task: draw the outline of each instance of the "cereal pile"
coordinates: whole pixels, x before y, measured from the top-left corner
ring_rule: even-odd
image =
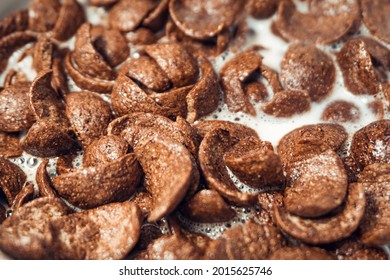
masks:
[[[14,12],[0,21],[0,251],[6,254],[2,258],[29,259],[297,259],[387,259],[390,242],[390,19],[390,2],[386,0],[212,0],[32,0],[27,9]]]

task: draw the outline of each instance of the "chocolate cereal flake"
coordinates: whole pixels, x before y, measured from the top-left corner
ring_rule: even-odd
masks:
[[[305,112],[310,111],[310,96],[307,91],[287,90],[285,91],[281,91],[276,93],[271,101],[265,104],[262,110],[267,114],[282,118],[287,118],[291,117],[296,114],[300,114]]]
[[[53,198],[57,197],[57,196],[53,189],[52,190],[51,181],[49,175],[47,171],[47,167],[50,160],[44,159],[37,169],[35,178],[38,186],[39,194],[40,197],[49,197]]]
[[[315,47],[315,45],[293,44],[287,50],[281,63],[281,72],[280,76],[282,84],[286,89],[307,91],[309,93],[311,100],[317,102],[321,101],[329,95],[336,81],[336,71],[332,59],[327,54]]]
[[[124,201],[130,198],[140,183],[142,172],[134,154],[129,154],[111,163],[101,165],[94,167],[85,168],[53,177],[52,180],[53,186],[60,196],[67,200],[72,204],[81,208],[93,208],[107,203]]]
[[[129,202],[106,204],[97,208],[78,213],[67,215],[55,220],[50,223],[50,229],[53,235],[53,254],[55,259],[69,259],[73,260],[77,259],[96,260],[123,259],[131,250],[135,245],[139,238],[142,219],[141,212],[137,206]]]
[[[334,122],[355,122],[359,120],[360,118],[360,111],[358,107],[352,103],[347,101],[341,100],[336,100],[328,105],[323,112],[321,118],[321,120]]]
[[[21,155],[23,151],[23,150],[20,145],[19,140],[19,136],[16,134],[10,133],[0,132],[0,156],[2,156],[6,158],[17,157]]]
[[[26,183],[20,191],[15,198],[13,203],[12,206],[13,211],[15,211],[28,202],[34,199],[34,185],[30,183]]]
[[[390,43],[390,32],[388,28],[387,28],[390,23],[390,21],[387,15],[389,14],[390,10],[390,3],[385,0],[362,0],[361,2],[363,18],[364,22],[369,30],[373,35],[386,42],[386,43]]]
[[[34,47],[33,58],[33,67],[36,71],[38,73],[42,71],[46,71],[51,69],[52,67],[53,57],[54,45],[50,39],[50,38],[43,34],[38,37],[38,40]]]
[[[2,38],[12,33],[20,31],[25,31],[28,27],[28,10],[24,9],[15,12],[5,17],[1,20],[0,21],[0,38]]]
[[[320,218],[315,219],[303,218],[293,215],[283,208],[279,207],[275,207],[275,216],[278,227],[279,227],[286,233],[297,239],[309,244],[328,244],[340,240],[349,236],[357,229],[364,214],[366,202],[363,186],[362,185],[353,183],[349,185],[347,199],[344,206],[339,212]]]
[[[23,186],[26,181],[27,177],[21,168],[15,164],[4,158],[0,157],[0,186],[2,191],[5,195],[8,204],[10,207],[13,203],[17,195],[21,190]]]
[[[59,12],[61,8],[61,4],[59,0],[33,0],[29,5],[29,29],[38,32],[46,32],[52,30],[55,25],[57,21],[59,16]]]
[[[206,134],[212,130],[217,129],[224,129],[229,130],[231,134],[235,137],[239,138],[240,137],[248,137],[252,136],[253,137],[258,138],[258,135],[256,131],[252,129],[247,126],[240,124],[227,121],[213,120],[206,120],[201,122],[200,122],[195,125],[197,132],[201,137],[202,138],[204,138]]]

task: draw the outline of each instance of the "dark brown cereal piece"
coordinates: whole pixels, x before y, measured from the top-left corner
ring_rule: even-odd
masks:
[[[325,250],[317,247],[311,247],[300,245],[301,246],[288,247],[284,247],[280,248],[272,254],[269,258],[271,260],[331,260],[335,258]]]
[[[229,130],[232,135],[233,136],[238,138],[241,137],[250,137],[248,136],[257,137],[258,139],[258,135],[256,131],[252,129],[247,126],[240,124],[227,121],[213,120],[206,120],[200,122],[195,125],[198,135],[202,138],[204,138],[206,134],[212,130],[217,129],[225,129]]]
[[[254,51],[247,51],[237,55],[225,64],[221,70],[221,84],[225,99],[230,111],[235,112],[241,111],[252,115],[256,114],[253,106],[250,102],[249,97],[245,95],[243,83],[253,74],[260,69],[262,61],[262,57]]]
[[[83,9],[81,5],[75,0],[64,0],[60,10],[59,11],[58,17],[52,30],[52,37],[60,41],[66,41],[72,37],[76,32],[81,25],[86,21],[86,17]]]
[[[95,48],[103,57],[111,67],[115,67],[122,63],[128,58],[130,54],[130,50],[128,46],[125,38],[118,30],[114,30],[106,29],[102,26],[94,26],[91,30],[91,35],[93,44]]]
[[[116,29],[122,32],[126,33],[134,30],[138,27],[151,11],[157,7],[159,1],[153,0],[137,0],[133,1],[121,0],[109,11],[109,23],[111,28]]]
[[[279,0],[251,0],[249,1],[248,2],[248,10],[250,14],[254,17],[258,19],[262,19],[267,18],[271,16],[275,13],[276,10],[279,2]]]
[[[267,259],[271,253],[281,247],[283,243],[281,234],[275,227],[268,225],[261,225],[250,220],[243,225],[235,227],[224,232],[221,237],[210,242],[206,252],[205,259],[253,260]]]
[[[97,50],[93,44],[91,33],[92,25],[85,23],[78,30],[76,36],[75,48],[71,55],[72,61],[78,68],[80,72],[88,77],[109,81],[115,79],[115,74],[110,65],[106,62],[104,58]]]
[[[57,21],[59,16],[59,12],[61,8],[61,4],[59,0],[33,0],[29,5],[29,29],[33,31],[40,32],[45,32],[49,31],[53,29]]]
[[[293,130],[282,137],[277,146],[277,152],[283,164],[284,165],[304,158],[311,154],[316,154],[324,152],[329,149],[337,151],[342,144],[344,143],[348,136],[348,135],[343,126],[336,124],[318,124],[314,125],[306,125]]]
[[[268,186],[276,186],[284,184],[284,178],[282,164],[278,156],[274,153],[272,144],[265,142],[263,142],[256,137],[248,137],[240,141],[225,153],[224,160],[229,169],[244,183],[254,188],[262,188]]]
[[[20,156],[22,154],[23,150],[20,145],[19,141],[19,137],[17,134],[11,133],[0,132],[0,156],[7,158]]]
[[[372,113],[376,116],[377,119],[383,119],[384,117],[384,103],[379,99],[375,99],[375,100],[369,103],[368,106],[368,107]]]
[[[26,181],[27,177],[21,168],[15,164],[4,158],[0,157],[0,186],[2,191],[5,195],[8,204],[10,207],[13,203],[17,195],[21,190]]]
[[[374,67],[383,67],[386,71],[390,71],[390,50],[385,46],[378,41],[372,38],[368,37],[359,37],[359,39],[363,41],[365,43],[367,51],[370,53],[371,58],[374,65]]]
[[[349,185],[347,198],[344,206],[339,212],[320,218],[315,219],[303,218],[294,215],[288,212],[283,208],[279,207],[275,207],[275,219],[278,226],[286,233],[297,239],[309,244],[328,244],[340,240],[349,236],[358,228],[359,224],[363,217],[366,203],[363,185],[353,183]]]
[[[38,38],[37,42],[34,47],[33,58],[33,67],[36,71],[38,73],[42,71],[46,71],[51,69],[52,67],[53,57],[54,45],[48,36],[47,36],[43,34],[38,37]]]
[[[12,216],[5,220],[0,227],[0,249],[10,256],[16,259],[48,259],[52,258],[52,246],[53,236],[49,230],[49,225],[50,221],[64,215],[68,214],[70,211],[60,199],[47,197],[45,198],[38,198],[31,201],[22,206],[18,210],[13,212]]]
[[[281,72],[280,76],[282,84],[286,89],[295,90],[303,90],[308,92],[312,101],[319,102],[328,96],[333,88],[336,80],[336,74],[335,67],[331,58],[324,52],[318,49],[315,45],[294,44],[290,46],[285,54],[281,63]]]
[[[310,156],[300,161],[296,161],[290,165],[286,172],[287,174],[287,186],[284,193],[284,205],[286,210],[292,214],[304,217],[317,217],[328,213],[342,204],[347,191],[348,181],[347,175],[342,161],[336,152],[329,150],[328,151]]]
[[[300,114],[306,112],[310,110],[310,96],[307,91],[293,90],[285,90],[287,91],[282,91],[275,93],[273,99],[262,107],[262,110],[267,114],[272,115],[276,117],[287,118],[291,117],[296,114]]]
[[[217,192],[213,190],[203,189],[197,193],[187,202],[180,208],[181,213],[187,218],[196,222],[205,223],[225,222],[233,218],[236,214],[234,210],[229,207],[229,206]]]
[[[134,204],[129,202],[106,204],[97,208],[78,213],[71,214],[52,221],[50,224],[50,228],[53,235],[53,254],[55,259],[69,259],[74,260],[79,259],[92,260],[103,259],[101,260],[118,259],[123,259],[132,249],[136,244],[139,238],[141,225],[143,220],[140,209]]]
[[[28,10],[24,9],[15,12],[5,17],[1,20],[0,21],[0,38],[2,38],[12,33],[20,31],[25,31],[28,27]]]
[[[258,204],[262,207],[259,211],[256,216],[256,221],[261,224],[269,224],[277,226],[274,220],[274,210],[273,212],[274,207],[281,207],[283,204],[283,193],[280,189],[275,191],[271,191],[263,192],[258,195]]]
[[[337,60],[343,75],[344,82],[348,90],[355,94],[366,94],[375,95],[379,90],[379,88],[374,69],[374,66],[369,52],[364,41],[357,39],[353,39],[346,42],[341,50],[337,55]]]
[[[388,254],[382,249],[369,246],[365,245],[361,242],[359,234],[354,234],[346,239],[335,243],[329,246],[330,247],[326,249],[333,254],[337,260],[388,260]]]
[[[50,160],[44,159],[40,165],[38,166],[35,177],[39,192],[39,196],[42,197],[49,197],[53,198],[57,197],[57,196],[53,189],[52,190],[51,181],[49,175],[47,171],[47,167]]]
[[[29,94],[31,106],[36,116],[39,120],[50,118],[54,120],[62,120],[64,124],[68,122],[67,121],[65,115],[65,105],[62,99],[52,86],[51,84],[53,75],[53,71],[49,69],[39,73],[31,85]]]
[[[0,226],[6,218],[6,211],[5,207],[1,204],[0,205]]]
[[[364,22],[369,30],[373,35],[386,42],[386,43],[390,43],[390,32],[388,28],[387,28],[390,23],[389,19],[387,15],[389,14],[390,10],[390,3],[385,0],[362,0],[361,3],[363,18]]]
[[[58,157],[56,164],[56,172],[59,176],[60,175],[68,173],[73,172],[78,168],[76,167],[75,167],[73,162],[78,155],[79,154],[75,151],[72,151],[71,153],[64,155]]]
[[[352,103],[347,101],[341,100],[336,100],[329,104],[322,113],[321,120],[325,121],[338,122],[355,122],[359,120],[360,118],[360,111],[358,107]]]
[[[361,235],[361,239],[364,244],[378,247],[390,244],[390,201],[389,197],[390,189],[390,181],[385,182],[381,182],[361,183],[364,187],[367,202],[366,205],[366,211],[361,222],[359,227]]]
[[[114,135],[110,135],[108,136],[102,136],[101,138],[94,140],[91,144],[87,146],[84,152],[83,159],[83,167],[95,166],[112,162],[118,159],[126,154],[128,150],[128,144],[125,140],[118,136]]]
[[[45,119],[38,120],[29,130],[26,136],[21,143],[23,150],[27,152],[32,155],[40,157],[50,157],[63,155],[68,153],[76,148],[77,144],[72,135],[68,127],[67,120],[65,123],[60,121],[57,119],[43,118]]]
[[[110,163],[93,167],[84,168],[60,175],[52,178],[53,187],[59,195],[74,205],[83,208],[93,208],[104,204],[113,202],[124,201],[128,199],[133,195],[141,180],[142,171],[134,154],[128,154],[123,157]]]
[[[141,165],[146,177],[146,188],[152,194],[153,200],[153,209],[148,217],[148,221],[156,221],[169,214],[177,207],[184,197],[191,184],[199,181],[199,174],[193,158],[184,145],[172,138],[168,138],[157,135],[156,136],[134,146],[134,152]]]
[[[165,73],[172,83],[174,87],[180,87],[190,85],[196,82],[198,78],[199,73],[198,64],[196,60],[184,47],[179,44],[175,43],[160,43],[158,44],[145,46],[145,50],[148,55],[153,58]]]
[[[6,69],[8,64],[8,60],[10,57],[15,51],[29,43],[30,43],[36,40],[36,36],[30,33],[26,32],[15,32],[11,34],[0,38],[0,75]]]
[[[30,128],[35,121],[35,117],[33,112],[31,108],[28,96],[29,88],[29,84],[24,83],[21,84],[9,86],[0,92],[0,130],[7,132],[16,132],[26,130]]]
[[[108,125],[112,118],[112,115],[110,105],[99,96],[91,92],[74,92],[67,95],[65,99],[66,105],[66,115],[70,122],[70,124],[82,146],[85,148],[91,144],[93,140],[97,140],[104,135]]]
[[[281,37],[289,41],[297,41],[324,44],[329,44],[339,40],[355,32],[360,25],[361,15],[358,0],[326,1],[309,1],[309,13],[301,13],[296,7],[293,1],[284,0],[280,2],[278,9],[278,18],[273,24]]]
[[[237,143],[241,139],[235,137],[230,131],[222,129],[215,129],[206,134],[201,143],[199,150],[199,162],[207,183],[210,188],[217,191],[219,194],[230,202],[239,205],[253,205],[257,199],[257,195],[242,192],[238,189],[230,178],[229,174],[223,159],[226,152]]]
[[[4,85],[3,83],[4,88],[6,88],[13,85],[27,84],[29,82],[26,76],[23,72],[19,71],[14,71],[16,70],[11,69],[6,76],[4,80]]]
[[[154,44],[157,42],[158,38],[152,31],[146,28],[142,27],[141,27],[136,30],[132,32],[127,33],[126,36],[127,42],[134,45],[145,45]]]
[[[261,69],[260,67],[262,77],[266,80],[272,89],[273,92],[276,93],[284,90],[283,86],[281,84],[279,77],[279,73],[273,69],[265,65],[261,65]]]
[[[163,70],[160,67],[155,60],[150,57],[146,55],[142,55],[138,58],[131,58],[120,68],[120,73],[124,74],[133,79],[150,89],[157,92],[162,92],[169,89],[171,86],[170,80]]]
[[[64,65],[64,59],[63,55],[65,55],[65,53],[61,53],[61,55],[58,55],[54,57],[52,67],[53,72],[52,83],[52,87],[64,98],[69,92],[68,82],[68,78]]]
[[[216,1],[210,2],[202,0],[203,1],[183,0],[174,0],[176,1],[171,1],[169,6],[170,14],[176,26],[189,37],[202,40],[206,40],[215,36],[236,22],[239,15],[242,11],[245,5],[244,1],[236,1],[232,0],[224,1]]]
[[[190,91],[186,97],[187,109],[187,116],[186,118],[188,122],[192,123],[201,117],[206,115],[214,111],[218,107],[219,99],[219,93],[218,78],[210,62],[201,54],[197,54],[197,58],[200,70],[200,77],[198,81]]]
[[[153,209],[153,198],[151,194],[147,192],[137,192],[133,198],[132,197],[131,201],[138,205],[139,209],[140,208],[143,215],[145,217],[149,216],[149,215]]]
[[[266,101],[269,97],[266,86],[262,83],[258,81],[254,81],[245,84],[244,87],[245,94],[250,97],[253,101],[257,103]]]
[[[362,183],[372,183],[376,182],[380,183],[385,182],[390,182],[390,164],[386,163],[375,163],[365,167],[363,171],[359,174],[359,182]]]
[[[350,151],[352,156],[356,161],[361,171],[366,166],[373,163],[390,163],[390,120],[382,120],[373,122],[359,130],[354,134],[352,139]]]
[[[118,2],[120,0],[90,0],[89,3],[90,5],[95,6],[109,6]]]
[[[76,85],[85,90],[88,90],[99,93],[111,93],[115,83],[112,81],[103,80],[96,78],[83,75],[72,63],[72,59],[70,53],[67,53],[64,62],[65,67],[70,77],[72,78]]]
[[[156,32],[162,29],[165,25],[165,23],[168,17],[168,8],[169,0],[160,0],[158,4],[154,10],[153,10],[143,19],[142,26],[146,27]]]
[[[199,145],[197,135],[190,129],[190,125],[182,118],[178,118],[177,123],[163,116],[146,113],[134,113],[136,114],[131,114],[118,118],[111,122],[107,130],[109,135],[115,135],[120,136],[128,142],[130,146],[142,145],[144,143],[157,136],[162,136],[165,138],[171,138],[180,143],[184,144],[194,157],[197,155],[198,145]]]
[[[153,241],[147,248],[146,255],[145,253],[146,259],[153,260],[198,260],[202,258],[203,252],[199,247],[186,237],[182,234],[172,234],[174,235],[163,236]]]
[[[18,194],[15,198],[14,203],[13,201],[12,208],[14,212],[28,202],[34,199],[34,185],[30,183],[26,183]]]

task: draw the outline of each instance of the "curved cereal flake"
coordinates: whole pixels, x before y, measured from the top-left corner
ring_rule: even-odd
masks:
[[[160,30],[164,26],[168,16],[168,5],[170,0],[161,0],[160,2],[155,9],[148,14],[146,18],[144,18],[141,25],[152,30],[156,32]]]
[[[251,15],[252,16],[257,19],[262,19],[271,17],[276,11],[278,6],[279,0],[249,0],[247,6],[248,11]]]
[[[309,13],[303,13],[299,12],[292,0],[282,0],[278,7],[278,16],[274,24],[281,37],[291,41],[299,41],[309,43],[326,44],[330,44],[343,38],[355,32],[359,26],[361,20],[360,9],[358,0],[342,0],[337,2],[329,0],[317,0],[309,2]]]
[[[237,55],[231,60],[224,65],[221,71],[221,81],[222,89],[224,93],[225,101],[227,104],[230,111],[235,112],[239,111],[253,115],[256,115],[254,108],[244,90],[243,83],[252,75],[257,71],[259,71],[262,63],[262,57],[254,51],[248,51]]]
[[[294,215],[288,212],[284,209],[280,207],[275,207],[275,216],[277,224],[284,232],[299,240],[309,244],[317,245],[318,244],[328,244],[340,240],[349,236],[357,229],[365,211],[366,201],[363,187],[359,184],[350,184],[348,188],[348,195],[344,206],[339,212],[320,218],[315,219],[303,218]]]
[[[344,82],[348,90],[354,94],[366,94],[375,95],[379,90],[379,86],[377,80],[373,63],[369,52],[364,41],[359,39],[354,39],[347,41],[341,50],[337,55],[337,60],[343,75]]]
[[[179,44],[175,43],[160,43],[158,44],[145,46],[145,50],[147,54],[157,62],[157,63],[166,74],[173,84],[174,87],[180,87],[190,85],[196,82],[199,73],[198,64],[195,57],[192,56],[184,47]]]
[[[13,163],[6,159],[0,157],[0,187],[2,191],[5,195],[8,204],[10,207],[13,203],[16,197],[21,190],[26,181],[27,177],[21,168]]]
[[[359,37],[359,39],[363,41],[367,50],[370,54],[373,63],[375,68],[382,67],[387,71],[390,71],[390,50],[384,45],[378,41],[370,37]]]
[[[75,159],[78,155],[77,151],[72,151],[72,152],[58,157],[56,164],[56,172],[59,176],[60,175],[73,172],[76,171],[77,167],[74,165],[74,161]]]
[[[59,198],[46,198],[38,198],[31,201],[22,206],[0,225],[0,249],[8,255],[16,259],[52,259],[52,248],[53,236],[49,229],[49,225],[50,221],[58,218],[71,212]]]
[[[91,34],[93,45],[98,52],[102,55],[104,59],[111,67],[115,67],[122,63],[128,58],[130,54],[130,50],[127,43],[125,38],[118,30],[106,29],[102,26],[94,26],[91,30]]]
[[[57,120],[62,119],[62,120],[66,119],[65,114],[65,106],[62,99],[54,89],[51,84],[53,76],[53,71],[49,69],[38,74],[31,85],[29,95],[32,109],[33,109],[37,119],[41,119],[50,118]]]
[[[290,46],[285,54],[281,63],[281,72],[280,76],[282,84],[286,89],[295,90],[302,90],[308,92],[312,101],[317,102],[321,101],[329,95],[336,81],[336,72],[334,64],[331,58],[324,52],[318,49],[315,45],[294,44]]]
[[[360,111],[358,107],[352,103],[347,101],[341,100],[337,100],[332,102],[324,109],[324,110],[321,117],[321,120],[325,121],[338,122],[355,122],[359,120],[360,118]]]
[[[267,142],[263,142],[256,137],[248,137],[241,140],[228,151],[224,154],[224,160],[226,164],[233,173],[242,182],[254,188],[260,188],[274,186],[283,186],[285,179],[283,173],[282,164],[278,156],[274,153],[272,144]]]
[[[136,29],[148,15],[153,10],[158,6],[159,1],[155,0],[137,0],[133,1],[121,0],[109,11],[109,23],[111,28],[116,29],[124,33],[132,31]]]
[[[97,165],[110,163],[120,158],[126,154],[128,150],[128,144],[125,140],[118,136],[114,135],[110,135],[108,136],[102,136],[101,138],[94,140],[91,144],[87,146],[84,152],[83,159],[83,167],[97,166]]]
[[[310,102],[310,98],[309,94],[305,91],[289,90],[285,90],[287,91],[282,91],[275,93],[273,99],[269,102],[264,105],[262,109],[266,114],[272,115],[276,117],[283,118],[287,118],[291,117],[296,114],[300,114],[309,111],[311,107]]]
[[[74,67],[72,63],[72,59],[70,53],[67,53],[64,62],[65,67],[70,77],[72,78],[76,85],[85,90],[88,90],[99,93],[111,93],[112,90],[115,84],[114,81],[103,80],[96,78],[83,75],[79,70]]]
[[[116,3],[120,0],[90,0],[89,3],[90,5],[95,6],[108,6]]]
[[[52,87],[64,98],[69,92],[68,81],[68,77],[65,71],[64,63],[64,59],[63,55],[65,55],[66,54],[62,54],[59,56],[55,56],[53,60],[52,68],[53,72],[52,83]]]
[[[215,120],[205,120],[207,121],[202,121],[196,124],[194,128],[198,131],[197,132],[201,138],[204,138],[207,133],[215,129],[224,129],[229,130],[232,136],[237,138],[244,137],[249,137],[251,136],[257,138],[259,137],[256,131],[252,129],[247,126],[240,124],[227,121]]]
[[[28,10],[24,9],[15,12],[5,17],[1,20],[0,21],[0,38],[2,38],[12,33],[20,31],[25,31],[28,27]]]
[[[112,118],[111,109],[109,103],[105,102],[100,96],[90,92],[74,92],[67,95],[65,99],[66,105],[66,115],[69,120],[70,124],[82,146],[85,148],[94,140],[98,139],[105,134],[108,125]]]
[[[140,209],[134,204],[129,202],[106,204],[97,208],[78,213],[71,214],[52,221],[50,224],[51,231],[54,237],[53,244],[54,259],[67,259],[74,260],[78,259],[91,260],[100,260],[123,259],[132,249],[136,244],[139,238],[142,221],[142,217]]]
[[[0,74],[2,74],[5,69],[6,69],[8,64],[8,60],[10,57],[15,51],[29,43],[33,42],[36,40],[36,36],[30,33],[21,31],[19,32],[15,32],[11,34],[4,37],[0,37]]]
[[[50,38],[45,35],[40,35],[37,42],[34,47],[33,56],[33,67],[36,71],[38,73],[42,71],[46,71],[52,69],[53,57],[54,45],[50,39]]]
[[[219,129],[215,129],[206,134],[201,143],[199,150],[199,162],[207,183],[210,188],[216,190],[219,194],[232,203],[239,205],[253,205],[257,200],[257,195],[239,191],[230,178],[228,171],[223,160],[225,153],[238,142],[240,138],[236,138],[227,130]]]
[[[242,12],[244,4],[242,0],[236,1],[232,0],[224,1],[208,1],[178,0],[170,1],[169,9],[172,19],[177,27],[188,36],[195,39],[204,40],[210,39],[220,33],[225,29],[228,28],[237,21],[239,14]]]
[[[350,148],[351,155],[357,163],[360,170],[363,170],[365,166],[375,163],[390,163],[390,120],[379,120],[371,123],[357,131],[353,136]]]
[[[316,125],[306,125],[296,129],[284,135],[277,145],[277,152],[284,166],[286,166],[290,163],[297,161],[313,154],[318,154],[330,149],[330,150],[337,151],[342,144],[344,143],[348,136],[346,131],[343,126],[336,124],[318,124]]]
[[[29,29],[36,32],[46,32],[52,30],[56,23],[58,19],[61,7],[61,4],[59,0],[33,0],[29,5]]]
[[[47,171],[47,167],[50,160],[44,159],[40,165],[38,167],[36,173],[35,178],[38,188],[40,197],[47,197],[56,198],[57,196],[56,194],[52,188],[50,179],[49,175]]]
[[[35,190],[34,189],[34,185],[30,183],[26,183],[24,186],[15,198],[14,203],[13,201],[12,207],[13,211],[15,211],[28,202],[34,199],[34,194]]]
[[[60,41],[66,41],[74,35],[78,29],[84,22],[86,18],[84,11],[81,5],[75,0],[64,0],[60,10],[59,11],[58,17],[52,30],[51,31],[52,37]]]
[[[141,144],[134,147],[135,154],[141,165],[146,177],[146,188],[152,194],[153,200],[153,208],[148,218],[148,221],[156,221],[170,214],[178,205],[183,199],[193,180],[199,181],[199,178],[194,178],[196,173],[199,176],[196,172],[197,167],[190,153],[183,144],[171,138],[165,138],[160,136],[156,136]]]
[[[77,67],[79,72],[89,77],[104,80],[115,80],[115,74],[113,70],[104,59],[102,55],[97,51],[92,42],[91,31],[92,27],[90,24],[84,23],[78,30],[76,35],[75,50],[71,53],[72,61]]]
[[[127,42],[133,45],[143,45],[154,44],[156,43],[158,39],[157,35],[147,28],[141,27],[136,30],[137,31],[130,32],[126,34],[126,38]]]
[[[72,172],[59,175],[52,178],[52,185],[59,195],[74,205],[81,208],[92,208],[112,202],[124,201],[130,198],[135,191],[139,184],[142,176],[142,171],[134,154],[129,154],[113,162],[96,166],[76,170]]]
[[[23,150],[20,145],[19,138],[20,137],[16,134],[10,133],[0,132],[0,156],[7,158],[17,157],[21,155],[23,151]]]
[[[289,247],[284,247],[280,248],[273,253],[269,258],[271,260],[332,260],[335,258],[325,250],[317,247],[310,247],[302,245],[299,246]]]
[[[363,18],[364,23],[372,34],[387,43],[390,43],[390,32],[388,28],[389,24],[390,24],[390,20],[387,15],[389,14],[390,10],[390,3],[385,0],[362,0],[361,3]]]
[[[180,208],[181,213],[187,218],[196,222],[204,223],[208,223],[223,222],[228,221],[233,218],[237,213],[231,208],[229,206],[217,192],[213,190],[203,189],[197,193],[187,202]]]
[[[273,226],[267,225],[260,225],[251,220],[250,220],[243,225],[235,227],[224,232],[221,237],[215,240],[211,241],[206,251],[206,255],[205,259],[215,259],[238,260],[262,260],[267,259],[269,255],[283,245],[283,241],[281,233]]]
[[[68,153],[76,147],[77,143],[74,139],[68,127],[68,122],[58,122],[58,120],[54,120],[49,118],[43,118],[45,119],[38,120],[29,130],[26,136],[22,141],[21,144],[24,150],[25,151],[32,155],[40,157],[51,157],[63,155]]]
[[[120,136],[128,142],[130,146],[142,145],[146,141],[152,140],[154,136],[162,136],[165,138],[170,138],[185,145],[186,148],[190,151],[193,156],[196,156],[199,144],[196,132],[192,128],[190,124],[183,119],[179,117],[175,123],[173,121],[163,116],[146,113],[135,113],[118,118],[111,122],[108,128],[108,135],[115,135]]]
[[[287,186],[284,192],[284,205],[286,210],[295,215],[306,217],[317,217],[328,213],[342,204],[347,191],[348,182],[346,173],[342,161],[335,151],[329,150],[328,151],[310,156],[300,161],[297,161],[290,165],[287,171]]]

